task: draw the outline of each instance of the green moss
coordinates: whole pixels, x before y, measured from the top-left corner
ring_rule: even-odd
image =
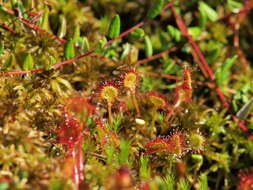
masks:
[[[226,109],[218,97],[214,82],[206,79],[197,66],[198,60],[191,55],[190,43],[180,30],[171,11],[161,10],[162,0],[154,8],[152,1],[101,0],[93,1],[61,0],[63,1],[0,1],[0,189],[77,189],[72,177],[65,175],[63,168],[68,168],[65,163],[70,154],[64,145],[60,144],[57,134],[65,112],[69,110],[82,125],[83,142],[81,148],[84,159],[82,163],[84,178],[79,189],[129,189],[149,187],[153,190],[164,189],[236,189],[240,180],[237,175],[240,170],[252,167],[253,152],[252,133],[252,115],[249,111],[241,118],[250,130],[246,131],[232,115],[240,115],[239,110],[251,100],[253,94],[252,81],[253,75],[252,68],[252,21],[250,13],[239,23],[238,15],[233,14],[230,20],[239,30],[239,47],[234,41],[236,32],[227,20],[221,18],[244,7],[243,1],[232,2],[206,1],[193,1],[175,2],[175,6],[197,44],[200,48],[208,64],[215,74],[217,83],[227,100],[232,102],[232,109]],[[191,74],[193,91],[192,100],[181,104],[174,110],[174,105],[177,100],[176,87],[182,85],[183,73],[182,63],[187,63],[191,69]],[[145,21],[144,25],[123,38],[106,45],[108,41],[106,34],[113,15],[119,15],[122,25],[116,27],[111,37],[118,36],[119,31],[124,32],[141,21]],[[183,133],[186,143],[182,149],[182,139],[177,137],[169,141],[172,145],[160,143],[155,144],[148,155],[147,143],[174,133],[175,129]],[[78,114],[67,103],[78,94],[82,94],[86,99],[77,103]],[[5,72],[38,69],[44,71],[20,75],[7,74]],[[116,182],[128,175],[131,188],[122,188]],[[89,51],[94,52],[59,67],[54,65],[85,54]],[[156,55],[172,47],[178,48],[174,53],[165,52],[153,60]],[[183,156],[175,158],[167,152],[172,150]],[[184,171],[178,169],[178,159],[185,167]],[[186,89],[182,89],[186,98],[190,96]],[[72,169],[70,163],[67,172],[71,174]],[[152,20],[145,19],[149,9],[149,15]],[[167,121],[166,116],[172,110],[172,114]],[[107,86],[107,81],[114,81]],[[147,43],[145,36],[150,38]],[[170,1],[163,1],[165,5]],[[146,61],[145,54],[149,56]]]

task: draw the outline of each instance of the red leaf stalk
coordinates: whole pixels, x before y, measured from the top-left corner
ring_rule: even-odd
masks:
[[[72,115],[69,113],[65,112],[64,114],[64,118],[63,123],[59,126],[58,133],[59,143],[67,147],[67,157],[64,163],[63,173],[67,176],[65,177],[71,177],[74,184],[78,187],[84,179],[83,172],[83,153],[82,149],[83,139],[83,127],[79,121]]]
[[[144,64],[151,61],[155,60],[161,57],[166,54],[176,51],[177,49],[178,48],[174,47],[172,48],[171,48],[155,55],[151,56],[148,57],[148,58],[140,60],[135,63],[139,64]]]

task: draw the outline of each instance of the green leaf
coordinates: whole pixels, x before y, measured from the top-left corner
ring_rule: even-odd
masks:
[[[50,70],[54,64],[56,64],[57,61],[56,60],[53,56],[49,56],[49,57],[46,64],[45,68],[46,70]]]
[[[181,179],[178,184],[178,189],[181,190],[190,190],[191,189],[190,185],[188,181],[184,179]]]
[[[147,35],[144,37],[145,45],[145,53],[147,57],[150,56],[154,55],[153,54],[153,49],[152,44],[150,39]]]
[[[23,69],[26,70],[30,70],[34,68],[34,63],[32,55],[29,53],[27,54],[26,54],[23,64]]]
[[[61,24],[58,31],[57,35],[61,38],[62,38],[66,35],[67,27],[66,18],[62,15],[60,15],[60,24]]]
[[[167,175],[164,179],[166,186],[167,190],[174,190],[175,188],[175,176],[171,174],[172,175]]]
[[[104,47],[107,42],[107,40],[104,36],[104,38],[100,39],[95,51],[97,53],[102,53],[104,51]]]
[[[208,182],[207,175],[206,175],[202,173],[200,176],[200,185],[199,190],[208,190]]]
[[[200,36],[201,32],[201,28],[199,27],[189,27],[188,29],[189,33],[193,38],[194,39],[198,38]]]
[[[77,43],[78,46],[84,51],[88,51],[90,47],[89,42],[87,37],[79,37]]]
[[[12,66],[15,62],[15,56],[12,54],[11,54],[6,61],[6,62],[3,67],[3,68],[0,69],[2,70],[6,70]]]
[[[140,159],[140,169],[139,173],[141,174],[139,174],[141,178],[145,180],[145,179],[149,179],[150,177],[150,169],[148,164],[149,160],[147,157],[141,156]]]
[[[64,55],[66,59],[67,60],[71,59],[75,57],[75,54],[74,43],[72,39],[68,41],[65,45],[64,51]]]
[[[236,116],[241,119],[244,120],[242,119],[246,119],[251,110],[253,103],[253,98],[248,102],[237,112]]]
[[[222,85],[226,84],[226,83],[228,80],[228,78],[230,71],[231,68],[237,59],[237,55],[236,55],[231,58],[227,59],[223,65],[217,69],[216,73],[215,73],[217,80],[218,85]]]
[[[124,164],[128,164],[128,159],[130,147],[130,143],[126,141],[121,141],[120,148],[119,158],[118,156],[119,160],[119,164],[121,165]]]
[[[228,8],[234,13],[238,13],[242,7],[244,5],[240,2],[238,2],[234,0],[228,0],[227,3]]]
[[[0,43],[0,56],[1,56],[4,50],[4,44],[2,43]]]
[[[120,30],[121,24],[120,17],[119,15],[115,15],[112,20],[108,31],[108,35],[111,39],[116,37],[120,34]]]
[[[168,24],[167,29],[169,33],[170,37],[174,39],[178,42],[181,40],[181,34],[180,30],[179,30],[173,26],[169,25]]]
[[[5,182],[1,182],[0,185],[0,190],[7,190],[9,188],[9,184]]]
[[[210,21],[214,21],[213,22],[218,20],[218,15],[216,11],[208,5],[202,1],[200,2],[199,3],[199,12],[200,10],[201,14],[206,15],[206,16]]]
[[[130,33],[131,37],[137,40],[143,38],[145,34],[145,31],[143,29],[139,28]]]
[[[50,190],[59,190],[63,189],[63,183],[59,180],[53,180],[50,184]]]
[[[151,19],[153,19],[159,15],[163,7],[164,1],[165,0],[156,0],[155,2],[151,7],[148,12],[147,17]]]
[[[73,40],[75,44],[76,43],[77,45],[79,38],[80,40],[80,26],[78,25],[76,25],[73,36]]]
[[[107,146],[105,149],[106,156],[106,160],[107,164],[111,164],[113,160],[114,153],[115,151],[113,146]]]

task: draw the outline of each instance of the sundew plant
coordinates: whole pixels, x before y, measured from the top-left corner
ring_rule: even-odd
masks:
[[[0,190],[46,190],[232,190],[250,190],[253,186],[253,87],[252,55],[253,47],[253,0],[88,0],[0,0]]]

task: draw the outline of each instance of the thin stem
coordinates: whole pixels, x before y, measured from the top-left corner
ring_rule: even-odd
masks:
[[[108,101],[108,112],[109,122],[110,126],[113,122],[112,111],[112,107],[111,109],[112,105],[111,102]]]
[[[172,47],[174,48],[171,48],[155,55],[151,56],[148,57],[148,58],[137,61],[136,64],[144,64],[148,62],[152,61],[161,57],[165,54],[167,54],[173,52],[177,50],[177,47]]]
[[[157,107],[154,106],[152,109],[151,114],[153,115],[151,115],[152,117],[151,126],[153,130],[155,126],[155,122],[157,118]]]
[[[5,24],[6,23],[0,22],[0,26],[13,33],[16,34],[16,31]]]
[[[170,8],[174,15],[178,26],[182,33],[188,40],[192,47],[192,54],[194,57],[198,56],[199,60],[199,62],[197,62],[199,65],[203,73],[208,75],[209,78],[213,81],[215,81],[215,76],[212,70],[207,63],[205,58],[200,50],[198,46],[195,42],[192,37],[189,33],[187,28],[183,20],[179,14],[177,12],[174,6],[172,5]],[[225,99],[225,97],[222,92],[217,88],[216,90],[220,99],[222,102],[225,108],[229,108],[229,104]],[[196,56],[195,54],[196,52]]]
[[[140,113],[140,111],[137,100],[136,99],[136,94],[134,90],[131,90],[131,94],[132,100],[136,110],[138,116],[142,115]]]

